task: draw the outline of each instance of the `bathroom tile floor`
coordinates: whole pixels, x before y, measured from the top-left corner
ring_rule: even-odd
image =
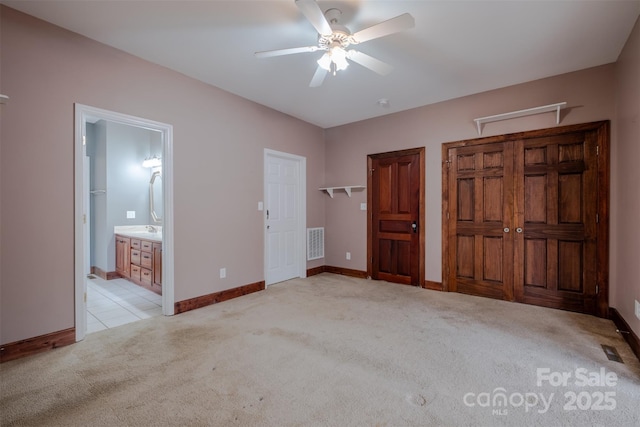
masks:
[[[115,279],[107,281],[95,276],[87,281],[87,334],[137,321],[162,315],[162,296],[141,287],[124,279]]]

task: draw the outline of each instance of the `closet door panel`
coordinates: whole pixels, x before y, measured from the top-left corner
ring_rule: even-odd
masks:
[[[443,273],[444,288],[448,290],[604,316],[608,314],[608,210],[609,188],[609,122],[596,122],[444,144],[443,149]]]
[[[456,148],[449,151],[448,156],[451,162],[448,186],[450,194],[449,231],[451,237],[448,256],[455,261],[455,268],[450,269],[447,282],[450,289],[465,293],[503,299],[512,299],[513,291],[513,273],[512,236],[509,231],[513,211],[512,144],[490,144]]]
[[[588,266],[596,264],[596,240],[595,227],[597,210],[595,181],[597,172],[595,139],[587,131],[541,138],[524,139],[515,142],[515,163],[514,167],[516,195],[515,222],[516,227],[515,242],[514,262],[515,268],[514,293],[516,301],[551,307],[591,313],[595,311],[595,274],[589,274]]]

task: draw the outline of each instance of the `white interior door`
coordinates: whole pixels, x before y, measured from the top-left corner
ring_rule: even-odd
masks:
[[[272,152],[265,155],[265,224],[266,228],[265,241],[266,285],[280,282],[294,278],[306,276],[304,252],[304,228],[306,224],[304,220],[302,205],[306,204],[301,195],[301,179],[303,166],[300,158],[283,156]]]

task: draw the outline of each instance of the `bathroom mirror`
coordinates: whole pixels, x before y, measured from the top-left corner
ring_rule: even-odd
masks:
[[[162,196],[162,175],[161,171],[153,171],[150,181],[149,188],[150,212],[152,221],[157,224],[161,224],[163,215],[162,209],[163,205]]]

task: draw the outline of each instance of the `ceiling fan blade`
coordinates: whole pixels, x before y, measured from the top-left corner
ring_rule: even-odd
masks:
[[[308,46],[306,47],[302,47],[281,49],[266,51],[255,52],[255,56],[258,58],[264,58],[278,56],[293,54],[301,53],[314,52],[320,48],[317,46]]]
[[[320,66],[318,66],[311,81],[309,85],[311,87],[317,87],[321,86],[328,72],[328,71],[323,68]]]
[[[360,43],[377,38],[383,37],[391,34],[415,27],[415,19],[408,13],[406,13],[382,22],[357,32],[352,35],[353,40],[357,43]]]
[[[324,14],[315,0],[295,0],[295,3],[303,14],[315,28],[320,35],[329,35],[333,32]]]
[[[347,52],[347,57],[351,60],[383,76],[389,74],[393,70],[392,66],[388,64],[370,56],[361,52],[355,50],[351,50]]]

